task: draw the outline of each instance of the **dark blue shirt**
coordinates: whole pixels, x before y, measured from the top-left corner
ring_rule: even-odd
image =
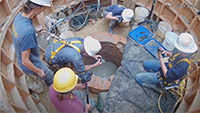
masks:
[[[125,8],[123,5],[115,4],[116,5],[112,5],[106,8],[106,11],[111,12],[112,12],[112,15],[115,16],[121,16],[122,13]]]
[[[81,53],[80,53],[75,49],[69,46],[66,46],[61,49],[54,57],[51,61],[53,65],[54,64],[55,64],[61,67],[62,67],[66,64],[69,63],[73,63],[73,64],[78,72],[82,72],[85,71],[85,66],[82,58],[83,48],[83,42],[84,40],[81,38],[78,37],[74,38],[64,39],[67,41],[77,41],[77,40],[82,42],[82,43],[79,43],[73,44],[81,50]],[[49,44],[47,48],[45,53],[45,57],[46,61],[48,61],[49,63],[52,54],[51,53],[52,45],[53,47],[53,52],[54,51],[62,45],[61,43],[56,42],[54,46],[53,45],[53,42]]]
[[[166,79],[164,80],[168,83],[170,83],[176,80],[182,78],[185,74],[186,76],[187,70],[189,67],[189,66],[188,62],[184,61],[183,61],[179,63],[176,63],[185,58],[186,58],[190,59],[188,55],[188,57],[183,57],[181,54],[176,57],[174,58],[176,59],[171,62],[173,66],[172,67],[171,69],[168,65],[170,63],[165,63],[166,66],[168,70],[166,74]],[[160,69],[161,75],[164,76],[161,67]],[[179,52],[175,52],[175,53],[172,54],[174,55],[178,53]]]
[[[18,63],[21,69],[26,73],[33,73],[32,71],[25,67],[22,63],[22,52],[27,50],[30,49],[31,49],[30,58],[29,58],[32,63],[38,68],[40,68],[42,61],[40,59],[39,53],[39,49],[36,36],[36,32],[31,20],[27,18],[22,16],[22,13],[20,13],[15,17],[12,28],[12,33],[13,41],[17,56]]]

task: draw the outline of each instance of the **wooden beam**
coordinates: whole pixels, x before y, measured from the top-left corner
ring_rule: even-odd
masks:
[[[131,9],[135,10],[133,9],[135,9],[136,1],[137,0],[132,0]]]
[[[117,4],[117,0],[112,0],[111,5]]]
[[[136,0],[123,0],[123,5],[127,8],[135,9],[133,8],[135,8]]]

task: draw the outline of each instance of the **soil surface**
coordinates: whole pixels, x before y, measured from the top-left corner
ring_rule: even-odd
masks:
[[[108,32],[109,25],[109,21],[103,18],[97,21],[93,24],[89,24],[80,30],[79,31],[75,31],[74,34],[75,37],[81,37],[83,38],[90,35],[102,32]],[[129,32],[130,32],[131,28],[129,27],[125,27],[115,26],[113,30],[113,34],[115,34],[119,35],[123,37],[127,37]]]

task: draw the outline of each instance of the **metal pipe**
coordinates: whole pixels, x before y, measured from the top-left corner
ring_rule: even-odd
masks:
[[[100,9],[100,0],[97,0],[97,11],[101,10]]]

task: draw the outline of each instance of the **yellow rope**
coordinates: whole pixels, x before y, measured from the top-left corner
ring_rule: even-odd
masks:
[[[195,62],[192,58],[192,62],[195,64],[197,71],[197,75],[195,81],[190,87],[185,89],[186,90],[188,90],[192,88],[197,82],[198,81],[199,69],[197,62]]]
[[[162,96],[163,96],[164,92],[164,90],[160,95],[158,101],[158,106],[160,113],[164,113],[163,112],[160,105],[160,101]]]
[[[170,89],[169,92],[173,94],[174,96],[175,94],[176,93],[179,97],[179,98],[175,104],[173,110],[173,112],[180,101],[181,101],[184,95],[185,91],[185,90],[189,90],[190,89],[196,84],[198,80],[199,68],[197,62],[196,63],[193,59],[192,61],[195,65],[196,66],[197,74],[195,81],[190,87],[186,89],[185,86],[186,88],[186,78],[181,81],[180,86],[177,90],[173,89]],[[164,113],[163,112],[160,105],[160,101],[162,96],[163,96],[164,92],[164,90],[160,95],[158,101],[158,106],[160,113]]]
[[[188,88],[186,90],[185,86],[186,88],[186,79],[188,78],[183,79],[180,84],[180,88],[179,86],[177,91],[176,89],[176,93],[179,97],[178,101],[175,103],[173,111],[174,111],[179,102],[182,100],[184,95],[185,91],[190,89],[195,85],[198,80],[198,76],[199,70],[198,64],[193,60],[192,61],[195,65],[196,66],[197,74],[195,82]]]

